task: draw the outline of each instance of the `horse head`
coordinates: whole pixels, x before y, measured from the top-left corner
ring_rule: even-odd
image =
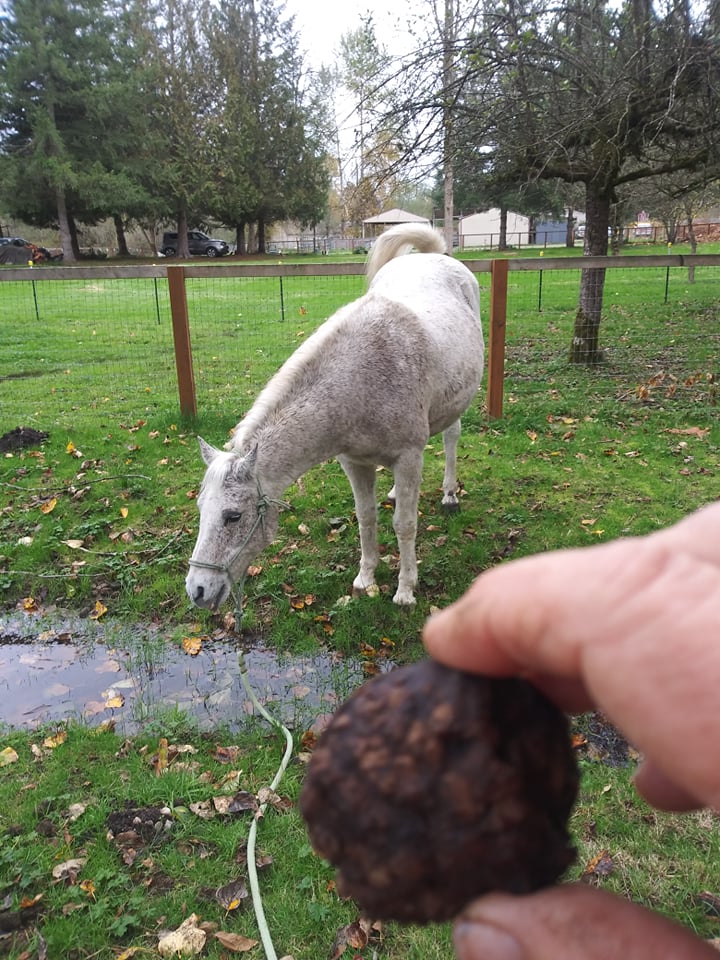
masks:
[[[189,562],[190,567],[186,580],[186,590],[191,601],[197,606],[216,611],[229,595],[235,583],[244,580],[248,565],[272,540],[277,528],[280,503],[264,496],[256,470],[256,448],[244,455],[218,450],[199,437],[201,454],[207,469],[197,501],[200,514],[198,538]]]

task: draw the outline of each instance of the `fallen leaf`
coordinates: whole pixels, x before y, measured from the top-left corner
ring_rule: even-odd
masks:
[[[129,514],[129,510],[127,507],[123,506],[124,507],[121,507],[119,512],[123,519],[127,518],[128,514]]]
[[[60,542],[72,549],[79,549],[83,547],[84,541],[80,539],[67,539]]]
[[[159,937],[158,946],[158,952],[163,956],[190,956],[199,954],[204,948],[207,936],[206,932],[198,927],[198,916],[193,913],[174,931],[167,932]]]
[[[614,863],[608,850],[604,849],[589,861],[583,872],[583,877],[586,878],[607,876],[614,871]]]
[[[69,806],[68,811],[69,818],[71,822],[73,822],[83,815],[86,809],[86,805],[81,803],[74,803]]]
[[[12,763],[17,762],[19,758],[17,752],[10,746],[0,750],[0,767],[6,766]]]
[[[43,742],[42,746],[50,749],[54,749],[67,741],[67,730],[62,730],[57,732],[54,736],[47,737]]]
[[[367,918],[362,917],[352,923],[338,929],[331,950],[331,960],[337,960],[349,946],[356,950],[363,950],[368,943],[372,934],[378,930],[377,925]]]
[[[212,819],[216,814],[211,802],[212,801],[204,800],[188,804],[189,810],[196,815],[204,819]]]
[[[246,791],[239,791],[230,797],[219,796],[213,797],[212,803],[219,814],[226,815],[249,812],[257,812],[259,807],[257,799],[254,795]]]
[[[75,858],[63,862],[55,866],[52,871],[53,878],[57,880],[69,880],[74,884],[78,874],[86,862],[86,858]]]
[[[248,891],[244,878],[231,882],[217,889],[215,895],[215,899],[222,908],[227,911],[232,911],[237,909],[248,896]]]
[[[90,613],[89,618],[94,620],[98,620],[106,613],[108,608],[98,599],[92,612]]]
[[[80,883],[80,889],[95,901],[95,895],[96,889],[93,881],[89,880],[85,880]]]
[[[168,765],[168,742],[166,738],[160,738],[159,743],[157,756],[154,763],[154,767],[156,775],[161,775],[166,772]]]
[[[231,763],[235,761],[240,753],[240,747],[232,745],[234,746],[218,746],[215,751],[214,756],[215,760],[221,763]]]
[[[257,945],[259,941],[250,939],[238,934],[230,933],[222,931],[216,931],[215,936],[225,948],[233,952],[238,953],[247,952]]]
[[[202,650],[202,637],[182,637],[182,645],[184,652],[191,656],[197,656]]]

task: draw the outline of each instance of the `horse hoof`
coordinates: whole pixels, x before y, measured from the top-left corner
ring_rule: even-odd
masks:
[[[360,587],[353,585],[352,592],[352,596],[356,598],[363,596],[375,597],[379,595],[379,588],[375,582],[363,587]]]
[[[459,500],[455,499],[453,500],[443,500],[441,504],[441,508],[443,512],[448,514],[455,513],[459,512],[460,508]]]
[[[401,593],[399,589],[393,598],[393,603],[399,606],[408,607],[413,607],[416,603],[416,599],[412,593],[404,592]]]

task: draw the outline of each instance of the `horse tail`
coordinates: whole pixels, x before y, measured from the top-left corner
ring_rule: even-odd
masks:
[[[407,253],[414,247],[421,253],[432,253],[445,254],[447,250],[443,236],[428,224],[416,223],[403,223],[392,227],[385,231],[375,240],[368,258],[366,270],[368,281],[372,281],[374,277],[385,264],[399,255]]]

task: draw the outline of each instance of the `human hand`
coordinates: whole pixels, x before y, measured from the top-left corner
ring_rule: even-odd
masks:
[[[547,553],[509,563],[484,573],[461,599],[426,623],[424,639],[431,656],[458,669],[492,675],[525,676],[568,712],[600,708],[645,756],[635,784],[649,802],[662,809],[685,810],[700,806],[720,807],[720,712],[717,708],[720,668],[720,504],[714,504],[666,530],[641,538],[629,539],[585,549]],[[478,900],[457,923],[456,942],[461,960],[591,960],[605,958],[709,957],[715,952],[691,934],[637,906],[582,885],[560,887],[523,898],[495,895]],[[507,945],[510,934],[515,938],[513,953]]]
[[[461,599],[427,621],[423,637],[429,653],[441,662],[469,672],[527,677],[568,712],[599,708],[619,727],[646,759],[636,779],[637,787],[650,803],[664,809],[688,809],[702,805],[720,809],[720,759],[712,750],[720,741],[720,711],[717,706],[720,687],[720,503],[700,511],[669,529],[647,536],[581,549],[540,554],[499,566],[482,574]]]

